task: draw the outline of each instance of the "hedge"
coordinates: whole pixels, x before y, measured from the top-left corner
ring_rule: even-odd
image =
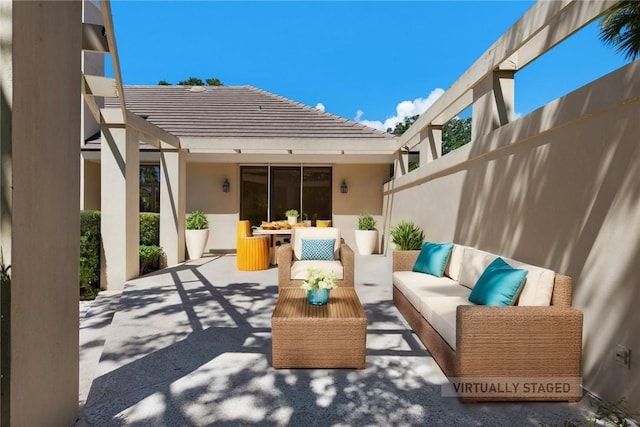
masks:
[[[140,213],[140,245],[149,246],[159,246],[159,229],[160,215],[157,213]]]
[[[163,254],[163,249],[156,245],[140,245],[139,253],[140,255],[140,275],[142,275],[155,271],[159,270],[160,261]]]
[[[80,211],[80,295],[84,297],[91,298],[96,296],[100,289],[100,252],[101,246],[100,223],[100,211]]]
[[[100,290],[100,251],[101,245],[100,222],[100,211],[80,211],[80,296],[86,298],[94,298]],[[156,213],[140,213],[140,276],[159,269],[160,261],[163,254],[162,249],[159,245],[159,223],[160,215]]]

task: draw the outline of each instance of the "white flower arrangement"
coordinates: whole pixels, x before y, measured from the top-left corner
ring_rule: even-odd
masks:
[[[331,290],[337,288],[337,278],[334,272],[311,268],[312,269],[308,269],[306,278],[301,286],[302,289],[308,292],[309,291],[319,289],[327,289]]]

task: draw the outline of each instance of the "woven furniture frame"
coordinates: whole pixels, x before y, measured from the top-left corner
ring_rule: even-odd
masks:
[[[349,368],[364,369],[366,354],[366,315],[354,288],[338,288],[331,291],[329,303],[321,306],[308,304],[305,291],[298,288],[282,288],[279,293],[277,302],[272,317],[272,363],[274,368]]]
[[[287,287],[294,287],[299,288],[302,284],[303,280],[299,280],[291,279],[291,267],[293,262],[297,260],[293,248],[292,244],[284,244],[279,247],[277,256],[278,262],[278,283],[280,288]],[[343,267],[343,278],[337,281],[338,287],[354,287],[354,254],[352,249],[342,239],[339,249],[339,258]],[[292,229],[291,242],[293,242],[295,237],[295,229]]]
[[[575,392],[580,386],[583,313],[571,307],[572,291],[572,279],[556,273],[551,306],[543,307],[510,306],[504,307],[472,306],[458,306],[456,313],[456,351],[451,347],[413,306],[405,296],[394,286],[393,291],[394,304],[427,348],[446,375],[451,378],[510,378],[573,379],[572,389],[568,395],[534,396],[527,394],[511,394],[507,396],[462,398],[466,402],[506,400],[552,400],[579,401],[582,396]],[[394,251],[393,256],[393,271],[410,271],[420,251]]]

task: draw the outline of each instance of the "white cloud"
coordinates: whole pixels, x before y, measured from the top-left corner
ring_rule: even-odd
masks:
[[[396,107],[396,115],[387,118],[384,122],[377,120],[361,120],[365,113],[361,110],[358,110],[356,114],[355,121],[367,126],[383,131],[385,131],[389,128],[393,129],[397,123],[401,122],[406,118],[417,114],[421,114],[429,108],[444,92],[444,90],[440,88],[436,88],[425,98],[417,98],[412,101],[406,100],[399,103]]]
[[[325,111],[325,107],[323,103],[319,103],[314,107],[317,109],[324,112]]]

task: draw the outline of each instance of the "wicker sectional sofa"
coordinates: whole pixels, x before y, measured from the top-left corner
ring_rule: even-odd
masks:
[[[453,248],[442,278],[411,271],[420,251],[394,251],[393,256],[393,298],[394,304],[427,348],[451,382],[469,393],[456,393],[464,401],[547,400],[578,401],[583,394],[580,386],[583,312],[572,308],[572,279],[548,270],[504,258],[512,267],[529,271],[516,305],[496,307],[476,305],[468,301],[468,297],[477,279],[497,255],[456,244]],[[500,383],[507,384],[506,389],[500,389]]]

